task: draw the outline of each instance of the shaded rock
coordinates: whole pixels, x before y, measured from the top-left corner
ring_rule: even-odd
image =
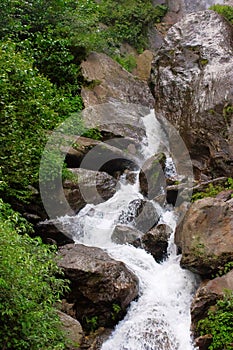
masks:
[[[199,350],[208,350],[210,345],[212,342],[212,338],[213,338],[211,334],[206,334],[208,335],[201,336],[195,339],[195,346],[197,346]]]
[[[111,334],[112,330],[112,329],[100,327],[100,328],[86,336],[82,344],[81,345],[80,350],[100,350],[102,345],[107,339]]]
[[[204,11],[190,14],[177,23],[169,30],[164,43],[152,64],[152,82],[156,99],[155,104],[155,112],[161,123],[171,122],[177,129],[185,142],[193,161],[195,177],[199,179],[204,174],[210,177],[231,176],[233,169],[233,159],[231,134],[233,115],[232,111],[233,99],[233,44],[232,39],[233,27],[219,15],[212,11]]]
[[[76,350],[80,349],[80,346],[83,340],[84,335],[81,324],[76,320],[68,315],[58,310],[58,314],[62,323],[62,329],[65,333],[70,343],[66,348],[68,350]]]
[[[61,148],[61,152],[66,155],[65,156],[65,162],[69,168],[75,168],[79,167],[83,159],[88,152],[94,147],[100,144],[102,142],[88,138],[86,138],[81,136],[76,138],[78,139],[76,141],[74,137],[73,139],[73,143],[75,143],[75,148],[73,147],[68,147],[62,146]]]
[[[136,229],[129,226],[123,225],[116,225],[112,234],[111,239],[114,243],[119,244],[131,244],[137,247],[141,245],[140,242],[140,238],[142,237],[143,233]]]
[[[134,227],[139,231],[144,232],[146,232],[158,223],[159,217],[160,216],[159,211],[152,202],[140,199],[136,199],[132,201],[129,204],[127,211],[122,211],[122,212],[119,217],[119,222],[122,224],[130,224]]]
[[[159,262],[165,258],[167,253],[168,241],[172,231],[170,227],[164,224],[160,224],[155,227],[145,234],[143,235],[142,240],[142,245],[144,249],[152,255],[157,262]]]
[[[74,241],[71,236],[68,233],[64,232],[64,230],[61,223],[59,227],[59,223],[54,220],[45,220],[45,221],[37,223],[34,228],[35,230],[35,236],[40,236],[42,239],[44,243],[57,245],[58,246],[62,246],[70,243],[74,243]]]
[[[175,242],[182,253],[181,265],[184,267],[189,269],[202,275],[209,275],[217,271],[227,263],[233,259],[233,238],[232,234],[233,230],[233,198],[227,201],[214,198],[204,198],[193,203],[187,211],[183,220],[177,227],[175,235]]]
[[[77,169],[69,169],[76,177],[76,179],[69,180],[65,180],[63,184],[64,190],[65,195],[72,209],[76,212],[82,208],[87,204],[98,204],[107,200],[113,196],[116,192],[117,180],[111,176],[104,172],[100,172],[79,168]]]
[[[71,281],[71,290],[66,297],[67,301],[75,304],[76,316],[86,330],[90,325],[89,321],[95,316],[96,326],[106,326],[110,327],[116,324],[124,315],[127,307],[131,301],[137,297],[138,293],[138,280],[136,276],[126,268],[125,264],[119,261],[116,261],[109,257],[109,255],[100,248],[89,247],[79,244],[69,244],[59,249],[59,256],[58,265],[64,270],[65,277]],[[118,312],[114,312],[114,304],[119,306]]]
[[[81,94],[85,107],[91,106],[108,102],[112,99],[131,103],[132,104],[138,104],[153,107],[154,103],[154,99],[147,84],[137,79],[131,74],[122,68],[119,64],[103,53],[92,52],[81,65],[82,73],[87,82],[92,82],[92,86],[86,88],[82,88]]]
[[[196,293],[193,300],[191,307],[192,329],[195,335],[195,336],[199,336],[197,326],[198,321],[205,318],[210,308],[214,306],[219,299],[222,299],[227,290],[233,291],[233,269],[231,271],[221,277],[214,278],[213,280],[206,281],[201,284]]]
[[[140,172],[139,177],[140,187],[141,193],[149,199],[154,199],[155,197],[160,195],[164,193],[166,186],[166,181],[164,172],[165,166],[166,156],[162,153],[160,153],[153,156],[146,161],[143,166]]]

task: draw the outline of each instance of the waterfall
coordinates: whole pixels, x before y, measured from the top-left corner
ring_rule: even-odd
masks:
[[[174,231],[170,238],[167,259],[159,264],[145,250],[129,245],[121,245],[111,242],[111,236],[115,226],[119,223],[119,218],[122,213],[127,211],[130,202],[136,199],[144,199],[139,190],[138,176],[135,184],[127,183],[125,176],[121,176],[119,189],[111,199],[97,205],[88,204],[74,217],[65,216],[59,219],[64,225],[72,225],[73,238],[75,242],[103,248],[115,259],[123,261],[131,271],[137,275],[140,285],[139,297],[137,301],[132,302],[125,317],[116,327],[111,336],[102,346],[102,350],[194,350],[190,335],[190,304],[197,285],[195,277],[191,272],[181,269],[179,262],[181,257],[176,255],[176,248],[174,244],[174,234],[177,218],[172,208],[162,208],[157,204],[155,204],[160,216],[159,223],[166,223]],[[163,133],[153,113],[149,115],[144,117],[144,121],[147,137],[142,146],[142,153],[146,159],[158,151]],[[176,171],[172,158],[168,158],[166,168],[173,176]]]

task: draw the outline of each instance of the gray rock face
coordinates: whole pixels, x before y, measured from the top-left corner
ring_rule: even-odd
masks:
[[[67,279],[71,280],[71,292],[66,297],[68,303],[74,303],[77,318],[84,327],[88,328],[88,322],[94,317],[96,317],[97,326],[106,326],[110,327],[117,323],[124,314],[127,307],[131,301],[137,297],[138,293],[138,278],[131,272],[130,272],[122,262],[113,260],[106,252],[99,248],[89,247],[79,244],[69,244],[59,249],[59,256],[62,258],[58,260],[58,264],[63,270]],[[114,304],[119,306],[118,312],[114,311]]]
[[[140,187],[142,194],[148,198],[150,201],[150,199],[154,199],[164,193],[165,193],[166,183],[165,175],[164,173],[166,157],[163,153],[160,153],[153,156],[146,161],[143,166],[140,172],[139,177]]]
[[[157,209],[156,208],[153,204],[153,203],[145,200],[139,199],[135,199],[129,203],[128,209],[120,214],[119,221],[122,224],[130,224],[139,231],[144,233],[148,232],[151,228],[157,224],[160,216]]]
[[[208,9],[211,6],[215,4],[223,4],[225,0],[167,0],[166,3],[168,7],[168,12],[166,16],[165,17],[165,21],[172,23],[175,23],[180,20],[186,15],[193,12],[203,11]],[[228,0],[227,2],[232,0]]]
[[[189,269],[202,275],[209,275],[217,271],[223,267],[225,263],[233,260],[233,238],[232,234],[233,230],[233,197],[229,200],[214,198],[204,198],[193,203],[190,207],[181,223],[177,227],[175,235],[175,242],[182,252],[181,265]]]
[[[211,177],[224,176],[231,176],[233,168],[233,150],[231,137],[233,121],[233,39],[233,27],[219,15],[212,11],[204,11],[190,14],[170,28],[164,43],[152,64],[152,82],[154,86],[155,100],[155,111],[161,122],[165,119],[172,123],[177,128],[185,142],[193,161],[195,175],[198,179],[204,173]]]
[[[140,238],[142,237],[143,233],[136,229],[129,226],[123,225],[117,225],[114,230],[112,234],[111,239],[114,243],[119,244],[131,244],[138,247],[138,246],[142,245],[140,243]]]
[[[81,92],[85,107],[91,106],[108,102],[112,99],[141,105],[153,107],[154,100],[147,84],[137,79],[131,74],[122,68],[119,64],[103,53],[92,52],[88,57],[81,65],[83,77],[89,82],[93,82],[92,87],[88,88],[83,88]]]
[[[72,209],[76,212],[87,204],[98,204],[107,200],[113,196],[116,192],[117,180],[111,176],[104,172],[100,172],[80,168],[76,169],[70,169],[77,179],[77,181],[73,180],[65,180],[64,185],[64,192],[67,199]]]

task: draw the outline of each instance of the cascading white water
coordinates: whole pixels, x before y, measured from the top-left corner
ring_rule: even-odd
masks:
[[[123,261],[139,278],[140,286],[140,295],[138,300],[131,303],[126,316],[117,326],[112,335],[102,346],[102,350],[194,350],[190,336],[190,303],[196,287],[196,282],[193,274],[180,268],[179,262],[180,257],[176,255],[176,249],[171,235],[168,251],[168,258],[161,264],[157,263],[150,254],[146,253],[143,249],[137,248],[130,245],[119,245],[112,242],[111,237],[114,228],[119,221],[119,217],[123,210],[127,212],[128,205],[132,200],[144,198],[139,192],[138,180],[135,184],[126,183],[125,177],[121,177],[119,189],[112,198],[105,202],[97,205],[88,205],[77,214],[76,218],[72,217],[72,225],[73,239],[77,242],[106,249],[113,258]],[[142,151],[145,157],[149,157],[157,151],[162,133],[153,113],[145,117],[145,126],[148,137]],[[174,230],[176,225],[176,217],[171,208],[167,210],[160,208],[160,223],[165,223]],[[71,217],[64,217],[59,219],[65,224],[71,223]],[[176,170],[172,166],[172,173]]]

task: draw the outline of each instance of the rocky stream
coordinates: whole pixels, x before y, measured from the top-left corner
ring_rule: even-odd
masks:
[[[42,200],[48,217],[42,211],[36,231],[43,239],[58,245],[60,258],[58,263],[71,283],[71,291],[63,298],[62,313],[68,330],[80,345],[70,349],[135,350],[206,350],[212,339],[204,336],[199,337],[196,327],[198,321],[206,316],[208,310],[223,294],[225,289],[233,290],[233,275],[232,270],[221,277],[211,278],[227,263],[233,261],[233,189],[222,191],[214,198],[206,198],[191,202],[191,195],[212,185],[223,185],[233,173],[233,27],[222,17],[206,8],[206,3],[198,2],[201,11],[192,13],[191,2],[180,1],[178,8],[172,0],[166,22],[173,22],[165,36],[157,31],[153,36],[159,44],[153,46],[154,51],[141,53],[136,71],[132,74],[124,70],[120,65],[104,54],[92,52],[82,64],[82,73],[86,81],[93,84],[81,90],[85,108],[81,115],[88,128],[98,128],[103,138],[98,141],[75,135],[62,135],[69,141],[61,147],[65,161],[75,177],[55,186],[55,190],[41,187]],[[57,135],[63,133],[64,125],[52,134],[49,147],[57,143]],[[32,207],[27,209],[29,216],[39,212]]]

